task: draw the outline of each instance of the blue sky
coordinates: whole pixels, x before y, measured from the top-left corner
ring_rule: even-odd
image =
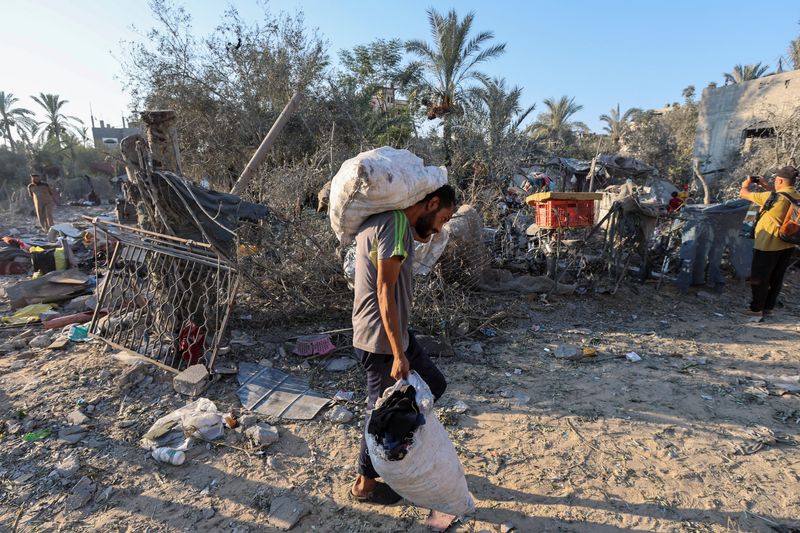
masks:
[[[330,56],[337,57],[338,51],[379,38],[428,38],[426,10],[430,5],[443,12],[454,6],[459,13],[476,12],[475,30],[493,30],[498,41],[507,43],[507,54],[481,67],[489,75],[506,77],[510,84],[522,86],[525,105],[536,103],[538,112],[545,97],[573,96],[585,108],[576,117],[597,131],[602,126],[597,117],[619,103],[623,107],[657,108],[681,99],[682,88],[694,84],[699,92],[712,80],[722,84],[722,74],[738,63],[762,62],[774,67],[792,39],[800,35],[800,2],[787,0],[743,1],[649,1],[643,0],[538,2],[461,0],[453,2],[407,0],[400,2],[349,0],[273,0],[267,3],[271,11],[304,11],[308,27],[316,27],[330,44]],[[119,54],[119,40],[137,38],[130,25],[146,30],[152,22],[146,0],[119,2],[44,0],[0,0],[5,24],[0,39],[0,90],[14,93],[31,109],[36,108],[27,96],[39,92],[53,92],[70,101],[66,111],[89,122],[90,102],[96,118],[118,125],[130,101],[122,89],[119,64],[113,56]],[[228,2],[186,1],[182,3],[194,15],[196,31],[204,33],[213,28]],[[245,17],[256,18],[261,11],[256,0],[231,1]]]

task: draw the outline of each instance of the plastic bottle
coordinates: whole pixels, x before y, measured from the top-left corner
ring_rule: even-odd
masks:
[[[185,460],[185,455],[183,451],[177,450],[167,447],[153,449],[152,457],[158,461],[163,463],[167,463],[178,466],[183,464]]]

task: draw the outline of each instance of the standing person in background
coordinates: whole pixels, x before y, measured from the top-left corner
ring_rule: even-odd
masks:
[[[752,263],[750,279],[752,298],[749,308],[741,311],[744,315],[766,317],[772,314],[782,287],[784,274],[790,265],[795,246],[780,239],[778,233],[791,204],[784,194],[800,201],[800,194],[794,189],[798,174],[798,170],[790,165],[777,170],[772,186],[761,176],[748,176],[742,184],[740,191],[740,197],[761,206],[758,221],[755,228],[754,253]],[[750,192],[749,187],[755,183],[768,192]]]
[[[36,173],[31,173],[31,182],[28,186],[27,190],[33,201],[35,212],[40,226],[45,233],[54,225],[53,213],[57,202],[55,193],[49,184],[41,179],[40,175]]]

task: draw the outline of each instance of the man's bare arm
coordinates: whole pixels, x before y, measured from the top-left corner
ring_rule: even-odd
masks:
[[[383,324],[391,347],[394,360],[391,372],[391,376],[396,380],[407,377],[410,370],[409,364],[404,352],[400,327],[399,313],[395,295],[395,289],[402,264],[402,258],[396,256],[385,260],[379,260],[377,268],[377,290],[378,304]]]

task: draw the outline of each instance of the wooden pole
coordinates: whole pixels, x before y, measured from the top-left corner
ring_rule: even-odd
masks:
[[[275,140],[281,132],[298,105],[301,99],[301,93],[298,89],[293,95],[255,152],[231,190],[231,194],[238,195],[242,195],[248,187],[253,175],[268,153]]]
[[[700,182],[703,188],[704,192],[704,205],[711,205],[711,197],[709,188],[707,183],[705,179],[700,172],[699,167],[699,160],[695,159],[693,165],[693,171],[695,175]]]

